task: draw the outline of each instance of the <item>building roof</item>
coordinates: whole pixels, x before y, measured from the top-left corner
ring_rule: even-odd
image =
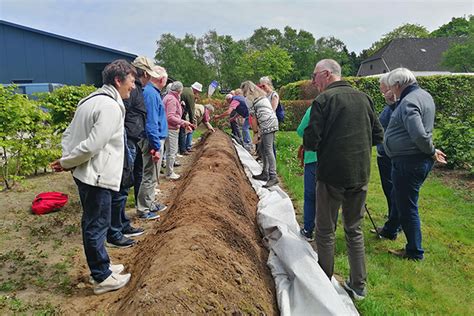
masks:
[[[97,49],[104,50],[110,52],[127,56],[134,59],[137,55],[126,52],[113,49],[98,45],[78,40],[59,35],[39,30],[10,22],[4,20],[0,20],[0,25],[4,25],[24,30],[51,37],[66,41],[86,46]]]
[[[403,38],[395,39],[391,41],[361,63],[361,67],[365,64],[380,59],[385,63],[389,71],[399,67],[404,67],[414,71],[429,71],[433,72],[448,71],[451,69],[441,66],[442,55],[453,43],[463,41],[463,38],[455,38],[441,37],[439,38]]]

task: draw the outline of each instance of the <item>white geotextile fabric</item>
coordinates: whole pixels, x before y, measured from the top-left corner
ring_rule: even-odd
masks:
[[[259,198],[257,217],[259,228],[264,237],[264,241],[269,250],[269,257],[267,263],[275,280],[277,299],[281,315],[285,316],[294,315],[359,315],[351,299],[343,288],[334,278],[330,281],[318,264],[318,258],[316,253],[307,241],[302,238],[299,232],[300,228],[297,222],[292,202],[288,196],[278,185],[268,189],[262,188],[263,182],[252,179],[252,174],[260,174],[262,169],[256,160],[241,146],[234,141],[237,152],[246,173]]]

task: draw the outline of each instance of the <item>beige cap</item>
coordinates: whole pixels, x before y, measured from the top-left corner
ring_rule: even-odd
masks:
[[[150,76],[154,78],[158,78],[159,74],[152,69],[155,65],[155,64],[152,60],[144,56],[138,56],[132,63],[133,66],[142,70],[146,71]]]

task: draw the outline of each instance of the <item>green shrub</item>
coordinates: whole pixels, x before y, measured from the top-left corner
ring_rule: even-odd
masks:
[[[14,86],[6,87],[0,86],[0,145],[2,158],[0,164],[2,171],[2,179],[4,184],[7,189],[12,188],[16,182],[25,176],[34,172],[41,167],[45,168],[58,154],[57,146],[58,138],[53,132],[51,125],[51,119],[50,114],[43,111],[35,101],[29,99],[24,95],[14,93]]]
[[[79,86],[64,86],[50,93],[44,93],[40,95],[38,101],[43,106],[50,110],[52,121],[55,131],[60,132],[64,131],[72,120],[78,104],[80,100],[84,98],[97,89],[94,86],[83,85]]]
[[[304,80],[292,83],[291,83],[281,87],[279,90],[279,95],[281,100],[311,100],[315,98],[318,94],[317,90],[311,82],[307,80]]]
[[[443,117],[435,140],[436,147],[442,150],[447,156],[447,168],[463,168],[468,170],[472,173],[474,173],[474,134],[473,123],[469,124],[462,122],[454,117]]]
[[[292,131],[296,130],[307,109],[311,104],[313,100],[282,100],[281,102],[285,109],[285,117],[284,122],[279,124],[279,129],[285,131]]]

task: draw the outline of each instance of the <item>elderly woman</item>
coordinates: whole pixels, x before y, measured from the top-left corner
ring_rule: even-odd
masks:
[[[398,101],[398,105],[394,110],[384,136],[384,148],[387,155],[391,159],[392,165],[391,175],[393,184],[391,197],[395,202],[397,214],[391,213],[389,219],[385,224],[382,230],[382,234],[389,238],[395,239],[398,227],[401,225],[407,241],[405,248],[400,250],[390,250],[392,254],[405,259],[420,260],[424,258],[424,251],[422,247],[422,236],[418,208],[418,202],[419,192],[435,161],[446,163],[445,154],[434,147],[432,136],[435,114],[435,105],[432,97],[429,93],[418,86],[415,76],[411,71],[405,68],[397,68],[390,72],[387,79],[387,84]]]
[[[252,128],[255,134],[257,132],[261,142],[261,151],[263,163],[263,169],[261,174],[252,176],[255,179],[268,182],[262,187],[268,188],[277,184],[279,179],[276,176],[276,160],[272,148],[275,137],[275,133],[278,129],[278,120],[264,91],[256,86],[252,81],[244,81],[241,85],[244,97],[246,98],[249,109],[249,113],[252,118]]]
[[[188,121],[181,119],[183,110],[180,101],[180,96],[183,90],[183,84],[179,81],[175,81],[170,86],[168,93],[163,100],[165,107],[168,125],[168,137],[166,138],[165,145],[167,149],[166,164],[166,178],[172,180],[177,180],[181,176],[174,172],[174,165],[178,149],[178,143],[180,126],[186,129],[191,129],[195,126]]]

